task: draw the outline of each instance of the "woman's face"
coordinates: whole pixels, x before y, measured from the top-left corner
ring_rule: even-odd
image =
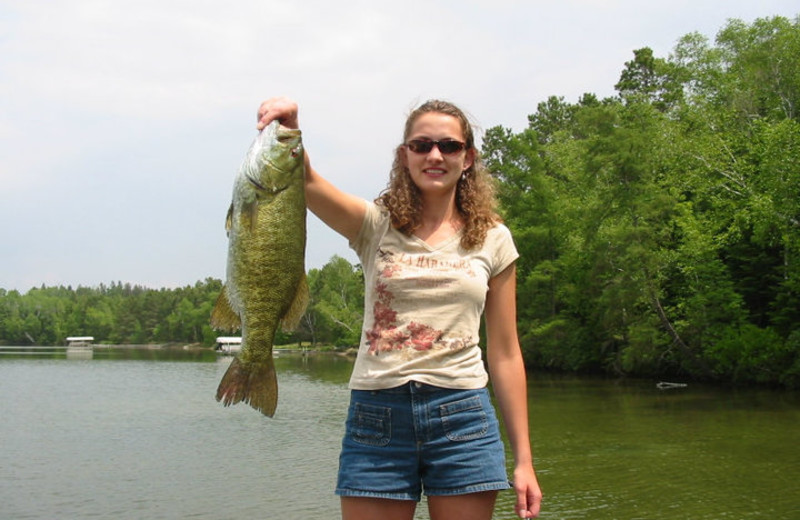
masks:
[[[472,165],[474,157],[474,149],[462,149],[453,153],[442,153],[439,146],[434,146],[426,153],[414,152],[407,143],[400,152],[403,163],[407,168],[413,181],[423,194],[446,194],[454,190],[463,171],[467,169]],[[418,117],[414,123],[405,143],[418,140],[425,141],[457,141],[461,143],[465,141],[461,125],[458,119],[452,116],[437,112],[427,112]]]

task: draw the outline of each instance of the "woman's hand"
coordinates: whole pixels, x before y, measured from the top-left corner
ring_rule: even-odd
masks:
[[[259,131],[266,127],[271,121],[278,120],[282,126],[292,129],[299,129],[298,114],[298,106],[296,102],[289,98],[285,97],[275,97],[262,102],[258,110],[257,117],[257,128]]]
[[[517,500],[515,506],[515,512],[519,518],[534,518],[539,516],[541,504],[542,494],[532,466],[523,466],[516,469],[514,475],[514,488],[517,495]]]

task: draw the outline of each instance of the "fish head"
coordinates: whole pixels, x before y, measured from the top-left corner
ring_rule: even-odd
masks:
[[[280,125],[278,121],[273,121],[260,132],[253,143],[241,171],[255,188],[271,193],[276,193],[282,191],[290,186],[304,181],[304,153],[300,130],[287,128]]]

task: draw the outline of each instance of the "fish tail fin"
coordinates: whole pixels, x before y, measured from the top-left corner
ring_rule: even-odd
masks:
[[[243,362],[238,358],[234,358],[222,379],[217,390],[216,399],[227,406],[241,402],[245,402],[263,414],[270,417],[274,415],[277,406],[278,390],[277,380],[274,362],[271,356],[261,362]]]
[[[212,310],[210,320],[212,327],[223,330],[235,331],[241,328],[241,318],[233,309],[228,298],[226,285],[223,287]]]
[[[281,327],[286,332],[291,332],[297,327],[305,311],[310,299],[310,293],[305,272],[304,271],[298,284],[296,293],[288,310],[281,320]]]

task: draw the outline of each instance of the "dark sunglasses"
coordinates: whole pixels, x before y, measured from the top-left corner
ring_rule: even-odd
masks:
[[[448,155],[457,153],[465,149],[465,143],[455,140],[449,139],[438,141],[434,140],[416,139],[406,143],[407,148],[415,153],[424,154],[429,153],[435,145],[443,155]]]

